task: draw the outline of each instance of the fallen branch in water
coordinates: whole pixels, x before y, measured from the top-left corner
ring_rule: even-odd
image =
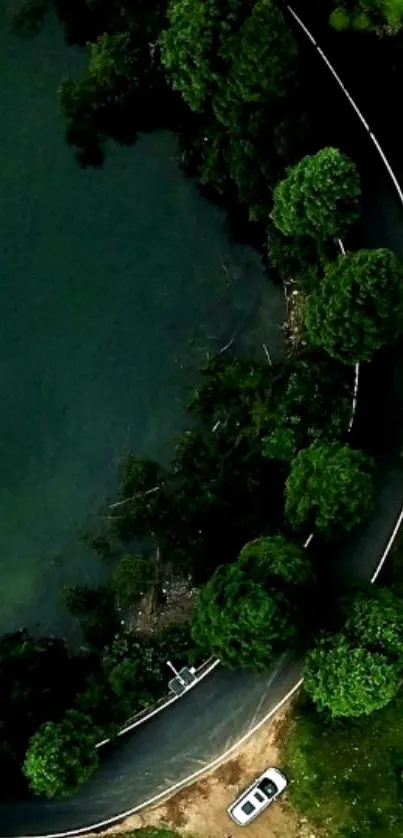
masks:
[[[274,366],[273,365],[269,351],[266,345],[266,344],[263,343],[262,346],[264,350],[266,357],[270,366]]]
[[[126,499],[109,505],[109,510],[123,505],[133,500],[142,495],[148,495],[156,492],[160,490],[162,486],[156,486],[152,488],[143,492],[137,492],[132,496]]]

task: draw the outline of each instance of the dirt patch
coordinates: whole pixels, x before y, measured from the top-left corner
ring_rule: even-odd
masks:
[[[164,803],[144,811],[139,815],[129,818],[109,832],[125,832],[134,830],[142,826],[169,826],[186,838],[246,838],[244,828],[237,827],[228,816],[226,809],[240,792],[269,765],[280,766],[279,749],[277,743],[281,736],[281,729],[289,712],[282,710],[272,722],[265,725],[229,760],[200,780],[176,794]],[[247,828],[247,838],[325,838],[316,831],[290,807],[286,794]]]
[[[243,770],[241,758],[235,758],[225,763],[219,768],[213,774],[219,783],[220,782],[229,786],[235,786],[243,779]]]
[[[296,283],[292,280],[284,284],[284,290],[286,305],[286,312],[285,331],[292,350],[296,350],[301,346],[305,346],[306,342],[303,337],[304,333],[304,324],[306,304],[306,295],[301,288],[296,288]]]
[[[192,585],[190,577],[185,578],[174,573],[172,567],[168,564],[161,569],[161,575],[158,586],[158,590],[154,589],[145,595],[136,606],[131,609],[128,618],[128,628],[140,634],[151,635],[168,627],[173,624],[178,624],[189,620],[193,609],[195,589]]]

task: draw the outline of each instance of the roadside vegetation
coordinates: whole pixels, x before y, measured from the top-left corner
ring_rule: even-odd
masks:
[[[369,838],[387,835],[391,838],[399,838],[403,832],[402,777],[403,755],[403,729],[401,724],[403,695],[401,691],[403,627],[402,546],[394,550],[380,580],[382,586],[358,592],[343,603],[337,632],[321,633],[307,658],[303,692],[290,719],[284,727],[280,738],[283,762],[292,780],[289,792],[292,806],[331,838]]]
[[[403,5],[401,0],[352,0],[332,0],[331,5],[333,9],[330,14],[329,21],[332,27],[339,31],[350,30],[374,32],[378,35],[388,36],[396,34],[403,25]]]
[[[292,781],[289,791],[290,802],[300,814],[306,817],[330,838],[382,838],[386,835],[391,838],[400,838],[403,830],[403,812],[401,788],[401,777],[403,754],[403,730],[402,726],[403,696],[400,692],[391,703],[367,717],[331,719],[328,714],[317,712],[311,703],[301,701],[287,730],[283,732],[282,761]]]
[[[167,690],[167,661],[173,648],[177,666],[217,654],[226,666],[262,669],[287,648],[309,649],[305,689],[321,714],[300,723],[313,732],[325,717],[332,731],[338,717],[355,718],[385,707],[397,694],[401,676],[400,658],[403,639],[398,600],[393,592],[361,593],[346,605],[328,594],[331,565],[326,552],[370,515],[374,504],[374,465],[370,456],[349,443],[355,363],[371,361],[377,351],[401,335],[403,324],[402,267],[387,249],[340,254],[339,238],[360,218],[360,179],[356,164],[336,148],[316,149],[303,102],[303,80],[296,43],[281,12],[272,0],[250,3],[215,0],[172,0],[171,4],[77,2],[75,8],[59,0],[55,7],[71,44],[88,43],[88,68],[83,79],[66,79],[61,85],[58,98],[67,123],[66,137],[82,166],[102,164],[105,137],[130,145],[139,131],[168,127],[180,133],[184,164],[213,199],[236,207],[246,225],[257,225],[261,242],[267,241],[267,259],[286,289],[290,320],[298,298],[299,324],[282,364],[240,358],[228,345],[204,363],[200,384],[188,397],[188,424],[167,466],[129,452],[123,459],[117,477],[116,497],[100,509],[98,522],[84,538],[109,567],[110,583],[93,591],[79,586],[63,591],[63,603],[80,627],[84,646],[74,655],[62,641],[36,640],[21,631],[0,641],[0,718],[4,735],[0,755],[5,776],[15,777],[6,794],[22,790],[24,776],[32,791],[49,797],[70,795],[95,771],[100,757],[94,742],[114,734],[132,715],[154,703]],[[181,619],[145,633],[135,621],[145,607],[155,612],[167,602],[165,580],[170,573],[196,591],[194,603]],[[302,545],[309,534],[320,534],[322,555],[313,557]],[[296,726],[288,757],[298,785],[298,730]],[[324,606],[329,610],[325,634],[322,620]]]

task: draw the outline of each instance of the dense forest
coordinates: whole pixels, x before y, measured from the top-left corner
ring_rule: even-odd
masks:
[[[384,707],[396,696],[400,684],[403,635],[399,592],[362,590],[342,600],[330,593],[331,563],[326,556],[372,512],[375,494],[373,458],[350,433],[355,364],[369,364],[383,347],[394,344],[403,331],[403,266],[387,248],[341,252],[338,238],[347,236],[361,216],[360,166],[337,148],[320,146],[306,86],[306,66],[289,20],[272,0],[174,0],[158,3],[109,0],[55,0],[55,8],[70,44],[87,45],[88,63],[84,77],[62,81],[57,96],[66,121],[66,139],[81,166],[102,166],[106,137],[129,146],[140,132],[166,128],[178,134],[183,165],[207,197],[236,212],[240,233],[253,238],[283,287],[287,301],[288,352],[281,365],[239,357],[231,345],[205,360],[200,385],[188,396],[188,428],[178,441],[170,466],[129,453],[118,470],[116,499],[101,507],[98,522],[85,539],[109,566],[109,584],[95,590],[78,587],[63,591],[64,605],[80,624],[84,646],[77,653],[55,638],[33,638],[23,630],[0,640],[0,716],[3,733],[0,756],[7,798],[32,791],[50,797],[70,794],[96,770],[99,756],[93,745],[166,692],[168,650],[175,646],[177,664],[216,655],[228,667],[264,669],[286,648],[308,649],[305,688],[316,711],[335,717],[356,717]],[[168,567],[198,590],[190,615],[146,637],[121,622],[148,596],[156,603],[164,600],[163,578]],[[331,25],[340,29],[342,12],[355,28],[391,28],[398,6],[379,1],[373,16],[364,2],[329,9]],[[13,9],[14,28],[33,32],[52,5],[45,0],[25,0]],[[320,549],[310,553],[303,546],[311,532],[319,534]]]

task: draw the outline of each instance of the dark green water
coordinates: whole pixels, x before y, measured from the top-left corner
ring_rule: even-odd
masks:
[[[58,596],[62,583],[95,581],[100,569],[97,558],[85,550],[77,536],[79,529],[113,489],[117,461],[129,449],[166,458],[184,420],[183,401],[206,351],[223,345],[240,328],[245,347],[259,347],[264,340],[275,357],[282,349],[282,300],[280,290],[268,282],[255,252],[229,242],[223,214],[200,197],[194,184],[178,171],[176,138],[166,133],[144,136],[132,150],[110,145],[104,170],[81,171],[64,143],[62,118],[58,115],[55,92],[63,76],[81,71],[83,52],[65,46],[57,22],[50,21],[35,39],[17,38],[9,33],[3,16],[0,20],[0,320],[0,463],[0,630],[39,623],[44,631],[58,630],[66,624]]]

